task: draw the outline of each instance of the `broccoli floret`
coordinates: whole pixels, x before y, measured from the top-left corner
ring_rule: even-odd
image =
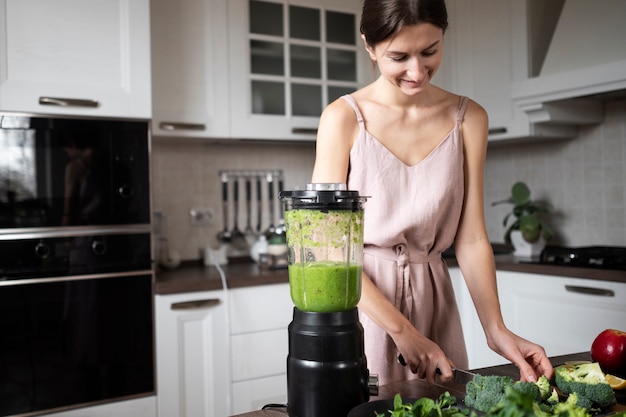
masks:
[[[606,380],[602,371],[598,363],[585,363],[573,365],[562,365],[555,368],[555,383],[558,389],[567,394],[576,393],[581,401],[580,397],[585,397],[592,402],[592,406],[599,407],[608,407],[616,404],[616,398],[613,390]]]
[[[583,406],[578,403],[584,398],[583,402],[589,401],[590,406],[590,401],[583,397],[579,397],[577,394],[573,393],[568,396],[567,400],[563,402],[559,402],[555,404],[552,410],[552,415],[560,417],[591,417],[591,415],[588,411],[588,408]]]
[[[556,404],[560,402],[560,399],[557,391],[555,390],[557,389],[552,389],[552,391],[549,397],[545,400],[547,404],[554,406]]]
[[[541,376],[535,383],[538,387],[540,391],[542,400],[547,400],[549,396],[550,398],[551,393],[551,389],[550,382],[546,376],[545,375],[541,375]]]
[[[593,403],[589,398],[581,396],[575,392],[568,394],[568,397],[565,402],[571,404],[578,406],[587,410],[591,410],[593,406]]]
[[[542,396],[539,386],[534,382],[530,382],[516,381],[512,386],[513,389],[519,392],[530,395],[534,402],[539,403],[543,400]]]
[[[515,389],[514,386],[507,386],[505,389],[505,394],[502,400],[494,407],[487,412],[487,416],[492,417],[509,417],[513,416],[520,417],[553,417],[552,412],[543,408],[540,404],[534,401],[532,395],[527,393],[521,392]]]
[[[503,400],[505,393],[505,388],[513,385],[515,381],[511,378],[506,376],[489,375],[491,376],[484,376],[476,374],[473,379],[466,384],[466,395],[464,400],[466,405],[479,411],[486,412]]]

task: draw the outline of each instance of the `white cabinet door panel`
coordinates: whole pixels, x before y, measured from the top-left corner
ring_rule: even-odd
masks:
[[[149,0],[92,0],[87,2],[74,0],[60,0],[52,2],[44,0],[0,0],[0,21],[4,25],[0,35],[0,110],[36,113],[53,113],[98,116],[115,116],[147,119],[151,116],[149,26]],[[79,105],[48,105],[40,103],[41,98],[85,100],[97,102],[95,107]]]
[[[233,414],[239,414],[262,409],[262,407],[268,404],[286,404],[287,400],[287,386],[286,375],[280,375],[269,377],[233,383],[233,397],[237,399],[233,405]]]
[[[238,289],[234,289],[229,292],[230,296],[231,314],[231,334],[237,334],[267,330],[286,329],[292,318],[293,304],[291,300],[289,289],[289,284],[280,284],[262,285]]]
[[[286,363],[288,352],[288,332],[286,328],[280,330],[259,332],[232,336],[231,341],[232,363],[232,381],[238,381],[286,373]]]

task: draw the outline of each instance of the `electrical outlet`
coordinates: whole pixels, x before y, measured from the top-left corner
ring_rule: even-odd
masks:
[[[190,210],[189,215],[190,213],[190,222],[192,226],[208,226],[212,224],[214,216],[213,210],[209,208],[195,208]]]

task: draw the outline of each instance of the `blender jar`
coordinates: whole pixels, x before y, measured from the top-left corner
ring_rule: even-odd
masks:
[[[366,197],[359,196],[357,191],[348,191],[345,184],[308,184],[306,190],[284,191],[280,194],[284,209],[286,236],[288,251],[288,266],[291,298],[295,306],[300,310],[308,312],[331,312],[346,311],[356,307],[361,295],[361,278],[363,258],[363,207]]]

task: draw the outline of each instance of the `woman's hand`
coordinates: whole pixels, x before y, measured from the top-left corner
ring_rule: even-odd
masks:
[[[503,329],[493,334],[488,335],[488,346],[497,353],[514,363],[520,369],[520,380],[525,381],[536,381],[542,374],[551,379],[554,370],[552,365],[547,356],[543,347],[520,337],[507,329]]]
[[[426,379],[428,382],[433,383],[439,369],[441,381],[448,381],[452,379],[452,363],[438,345],[427,338],[411,326],[397,335],[391,335],[398,349],[401,353],[404,365],[408,366],[412,372],[422,379]]]

